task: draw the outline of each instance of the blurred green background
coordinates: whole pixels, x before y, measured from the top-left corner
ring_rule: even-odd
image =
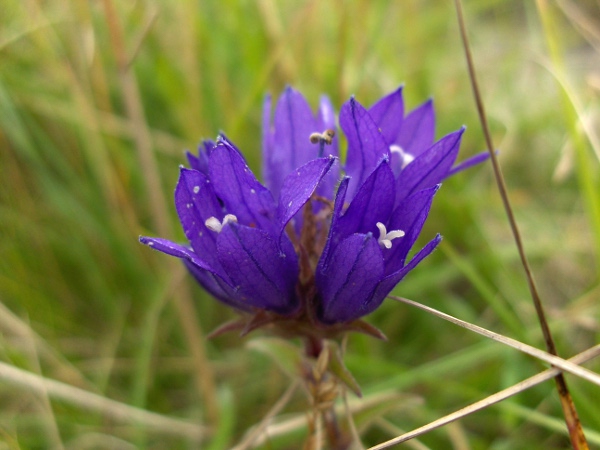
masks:
[[[0,362],[133,406],[210,427],[202,440],[159,427],[139,425],[65,401],[51,399],[26,384],[16,385],[0,370],[0,449],[61,448],[229,448],[266,414],[292,381],[268,353],[275,350],[260,332],[242,339],[233,333],[208,341],[202,336],[235,314],[203,293],[176,262],[137,243],[140,233],[184,240],[171,200],[185,150],[223,130],[245,152],[252,167],[259,172],[261,102],[266,91],[277,95],[287,83],[301,90],[315,107],[321,93],[327,93],[337,108],[353,93],[366,106],[404,82],[407,107],[435,98],[438,137],[467,124],[461,159],[484,149],[452,3],[434,0],[376,1],[158,1],[2,0],[0,14]],[[570,357],[599,341],[600,161],[600,4],[596,1],[465,0],[465,11],[476,64],[494,138],[523,236],[561,355]],[[366,320],[383,330],[389,342],[351,335],[346,360],[371,406],[355,416],[366,447],[422,425],[540,371],[544,366],[531,358],[404,305],[388,301]],[[439,231],[445,237],[440,249],[410,274],[394,292],[543,349],[541,334],[489,164],[469,170],[444,183],[422,235],[423,243]],[[506,449],[569,448],[555,386],[550,381],[495,406],[425,436],[405,448]],[[259,448],[300,448],[306,399],[300,390],[284,410],[280,432],[273,432]],[[600,388],[568,375],[573,396],[590,441],[600,446]],[[598,372],[600,362],[586,365]]]

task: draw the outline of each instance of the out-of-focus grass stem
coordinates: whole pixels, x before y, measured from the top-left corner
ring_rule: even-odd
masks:
[[[163,195],[157,163],[154,155],[148,127],[145,120],[143,106],[136,78],[130,67],[130,60],[127,53],[122,29],[112,0],[104,0],[103,4],[112,45],[117,62],[121,87],[127,113],[130,119],[141,168],[145,176],[147,190],[155,228],[160,236],[171,236],[173,231],[168,219],[169,215],[165,199]],[[175,306],[189,347],[195,364],[195,379],[204,402],[208,420],[212,423],[217,422],[218,408],[215,383],[211,365],[207,357],[204,336],[197,319],[188,285],[184,283],[174,299]],[[170,265],[170,271],[176,271],[175,262]]]
[[[455,0],[455,6],[468,69],[469,76],[478,113],[489,154],[492,162],[494,173],[498,188],[510,226],[525,272],[530,292],[538,317],[548,352],[552,355],[558,355],[556,348],[546,317],[541,299],[524,248],[518,225],[514,216],[507,189],[492,140],[483,102],[479,89],[462,9],[462,0]],[[584,450],[589,448],[574,403],[570,394],[563,373],[558,373],[555,379],[566,423],[574,450]]]
[[[561,110],[571,143],[575,151],[577,170],[576,170],[586,210],[589,217],[592,233],[594,237],[596,261],[596,268],[600,276],[600,224],[600,185],[597,174],[593,168],[599,164],[593,157],[584,137],[585,126],[584,119],[578,115],[576,104],[569,95],[569,84],[565,74],[565,65],[558,37],[558,30],[554,23],[553,14],[546,0],[536,0],[537,7],[542,24],[552,65],[552,69],[556,72],[560,86],[560,99],[562,106]]]

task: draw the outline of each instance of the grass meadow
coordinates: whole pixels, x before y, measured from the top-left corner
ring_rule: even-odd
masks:
[[[300,89],[314,106],[325,92],[337,108],[353,94],[366,106],[403,83],[406,104],[411,109],[432,96],[436,107],[438,138],[466,124],[460,159],[484,150],[485,144],[471,89],[453,3],[449,0],[363,1],[319,1],[2,0],[0,18],[0,449],[227,449],[243,441],[246,431],[266,417],[294,382],[289,348],[260,331],[243,338],[233,333],[208,340],[206,334],[236,315],[203,292],[178,262],[137,243],[140,234],[185,240],[171,198],[185,151],[223,130],[241,149],[259,174],[261,104],[266,91],[276,95],[288,84]],[[600,3],[595,0],[464,0],[465,14],[481,91],[509,194],[560,356],[568,358],[600,342]],[[349,406],[365,449],[410,431],[546,369],[548,364],[405,304],[388,300],[366,320],[387,334],[387,343],[360,335],[349,335],[345,361],[364,392],[361,400],[348,393]],[[423,244],[438,232],[445,236],[441,246],[397,287],[394,293],[544,350],[544,341],[489,161],[447,180],[437,195],[422,237]],[[571,448],[554,382],[549,381],[397,447],[410,449],[562,449]],[[297,388],[253,444],[236,448],[299,449],[306,433],[306,394]],[[600,448],[600,386],[572,375],[565,375],[591,448]],[[590,361],[584,367],[600,372],[600,361]]]

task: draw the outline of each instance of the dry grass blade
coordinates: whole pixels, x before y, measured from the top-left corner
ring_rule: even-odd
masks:
[[[600,375],[566,360],[508,337],[459,319],[435,309],[405,298],[389,295],[388,298],[416,307],[457,325],[514,348],[524,353],[528,354],[559,368],[566,372],[571,373],[600,386]]]
[[[454,1],[470,79],[480,121],[485,138],[488,151],[490,155],[498,188],[520,257],[522,265],[525,271],[529,289],[542,331],[548,352],[557,356],[557,351],[545,314],[541,299],[526,255],[517,223],[513,213],[503,175],[498,162],[492,140],[482,99],[479,89],[464,19],[461,0]],[[562,373],[558,373],[555,379],[565,419],[570,435],[573,448],[577,450],[584,450],[589,448],[574,404]],[[538,0],[538,6],[546,3]]]
[[[349,403],[350,413],[357,414],[366,411],[375,406],[393,400],[395,404],[401,404],[410,407],[410,403],[414,408],[414,402],[409,401],[410,397],[400,395],[395,390],[388,390],[365,397],[362,399],[350,399]],[[255,442],[255,447],[265,444],[269,438],[272,439],[276,437],[292,433],[300,429],[305,428],[307,423],[306,414],[299,414],[282,421],[269,424]],[[343,414],[345,407],[343,404],[336,404],[335,409],[336,414]]]
[[[21,387],[39,395],[47,395],[51,398],[62,401],[89,411],[102,414],[108,418],[117,421],[140,424],[156,432],[176,436],[183,436],[196,442],[200,441],[206,436],[206,431],[202,426],[168,417],[130,406],[56,381],[45,378],[4,363],[0,361],[0,379],[17,387]]]
[[[285,407],[292,397],[299,385],[299,380],[297,380],[291,384],[281,397],[263,418],[260,423],[255,426],[250,432],[239,444],[232,448],[232,450],[245,450],[251,448],[259,436],[264,432],[272,418],[274,417]]]
[[[39,335],[0,301],[0,331],[5,339],[10,336],[14,336],[20,339],[26,338],[32,342],[33,349],[39,354],[40,358],[49,364],[63,375],[64,379],[68,379],[70,384],[74,384],[87,389],[92,389],[91,385],[76,367],[70,363],[64,358]]]
[[[120,25],[115,7],[111,0],[104,0],[103,4],[112,44],[117,61],[119,72],[122,92],[124,97],[125,105],[133,130],[133,136],[138,152],[141,167],[145,174],[147,191],[150,197],[150,204],[155,227],[161,236],[172,236],[171,224],[169,223],[165,198],[162,192],[157,162],[154,156],[150,132],[144,116],[144,109],[138,84],[134,74],[129,66],[131,60],[128,56],[126,50],[123,30]],[[193,360],[195,364],[195,381],[203,398],[209,420],[213,425],[217,422],[219,413],[214,376],[206,354],[204,335],[196,318],[196,314],[188,285],[184,283],[178,296],[174,297],[174,305],[177,311],[187,343],[193,356]],[[177,263],[171,262],[169,266],[173,272]]]
[[[492,395],[446,416],[440,418],[424,426],[385,442],[370,448],[369,450],[380,450],[409,440],[483,409],[515,395],[556,376],[561,371],[556,368],[551,368]],[[581,364],[600,355],[600,344],[585,351],[568,360],[576,364]]]

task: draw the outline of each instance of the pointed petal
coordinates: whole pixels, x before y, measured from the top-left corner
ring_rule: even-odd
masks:
[[[184,259],[183,261],[187,269],[200,285],[210,294],[218,300],[230,306],[240,310],[248,311],[250,310],[249,306],[238,299],[238,293],[223,279],[220,276],[193,263],[189,259]]]
[[[439,186],[420,191],[403,200],[393,212],[388,224],[388,229],[393,230],[403,230],[406,234],[402,237],[394,240],[391,249],[384,251],[386,270],[386,275],[398,271],[404,266],[406,258],[410,250],[416,241],[420,233],[429,213],[433,198],[439,187]]]
[[[207,175],[208,173],[208,159],[211,152],[215,145],[214,141],[208,140],[203,140],[198,148],[198,155],[196,156],[187,151],[186,154],[190,168],[197,170]]]
[[[352,97],[348,102],[343,105],[339,117],[340,125],[346,136],[348,144],[346,164],[346,174],[352,178],[348,191],[348,198],[352,199],[357,191],[364,181],[384,157],[389,158],[389,148],[377,125],[365,108]]]
[[[340,219],[343,209],[347,190],[350,179],[348,177],[344,177],[340,183],[336,196],[332,216],[331,223],[326,243],[318,264],[318,271],[325,271],[328,264],[331,247],[334,246],[333,239],[333,230],[337,228],[337,224]],[[337,242],[335,242],[336,246]]]
[[[422,248],[411,260],[406,266],[396,272],[389,275],[383,279],[375,291],[371,301],[365,308],[366,314],[371,312],[378,308],[385,298],[404,277],[412,270],[427,256],[434,250],[441,241],[441,237],[439,234]]]
[[[435,115],[432,100],[428,100],[423,104],[412,111],[407,115],[403,122],[400,131],[395,140],[390,142],[399,145],[402,149],[415,157],[419,155],[429,148],[433,144],[435,136]]]
[[[396,201],[398,202],[417,191],[437,185],[440,181],[444,179],[454,162],[457,156],[463,132],[465,128],[464,127],[459,130],[448,135],[441,139],[414,160],[401,172],[396,181],[397,191]]]
[[[264,182],[267,187],[272,188],[272,184],[274,183],[273,178],[277,178],[281,174],[277,174],[275,169],[271,167],[271,161],[273,157],[273,144],[274,134],[271,122],[271,118],[272,100],[270,95],[267,95],[264,100],[263,104],[262,125],[262,173]]]
[[[488,151],[484,151],[473,156],[461,162],[453,167],[447,174],[446,178],[473,166],[483,162],[490,158],[490,155]]]
[[[335,116],[335,110],[330,100],[327,96],[322,96],[320,100],[319,109],[319,113],[318,117],[324,127],[322,131],[326,129],[333,129],[336,127]]]
[[[285,179],[280,193],[278,209],[279,236],[282,232],[289,221],[302,207],[306,203],[317,187],[321,180],[329,170],[335,161],[334,157],[321,158],[311,161],[289,174]]]
[[[302,95],[288,86],[279,99],[275,110],[274,123],[275,128],[274,133],[273,149],[269,163],[271,176],[269,180],[271,190],[276,197],[283,184],[284,177],[295,169],[318,156],[319,146],[310,143],[309,136],[314,132],[323,132],[317,128],[317,122],[308,103]]]
[[[354,233],[361,233],[365,234],[369,232],[377,233],[376,222],[387,223],[394,206],[395,196],[395,183],[394,176],[388,162],[384,160],[379,165],[369,176],[361,186],[344,214],[334,228],[335,235],[334,240],[340,240]]]
[[[216,257],[216,233],[206,228],[205,221],[211,217],[217,217],[220,221],[225,214],[214,192],[212,184],[204,174],[196,170],[181,168],[180,175],[175,191],[175,206],[185,234],[196,254],[204,260],[215,270],[223,276],[223,271]]]
[[[210,293],[218,299],[231,306],[245,310],[248,310],[247,306],[237,300],[237,296],[230,283],[229,278],[225,275],[221,276],[209,265],[199,257],[189,248],[172,242],[165,239],[145,237],[141,236],[138,241],[156,250],[182,259],[187,268],[200,284]]]
[[[139,236],[139,242],[150,247],[155,250],[162,252],[166,254],[180,258],[189,260],[201,267],[207,270],[211,270],[210,266],[204,263],[192,250],[187,247],[162,238],[155,238],[143,236]]]
[[[339,156],[339,133],[336,129],[335,111],[328,97],[322,95],[320,102],[318,116],[319,124],[317,128],[319,132],[329,129],[336,131],[336,135],[333,139],[330,145],[325,146],[323,156],[327,156],[331,155],[337,157]],[[340,178],[340,167],[339,160],[336,160],[317,188],[317,193],[325,198],[332,199],[334,196],[336,186]],[[317,205],[317,210],[320,208]]]
[[[267,309],[283,314],[291,313],[298,307],[298,301],[295,292],[298,270],[297,257],[289,241],[284,241],[283,252],[274,238],[268,233],[260,229],[252,228],[234,223],[230,223],[224,226],[217,239],[218,257],[222,265],[231,278],[239,299],[244,301],[247,305],[262,309]]]
[[[186,151],[186,157],[188,161],[189,167],[195,170],[201,171],[202,166],[202,162],[199,157],[195,155],[188,151]]]
[[[316,272],[316,283],[321,304],[319,319],[325,323],[335,323],[352,321],[364,315],[364,307],[369,301],[376,287],[383,276],[383,259],[379,245],[372,235],[353,234],[339,244],[332,255],[331,262],[323,272]]]
[[[236,216],[240,224],[251,226],[256,226],[274,233],[275,204],[269,190],[259,183],[239,152],[225,141],[220,141],[211,153],[209,164],[209,174],[216,194],[222,201],[227,211]]]
[[[387,144],[390,145],[394,143],[402,127],[404,115],[404,104],[402,92],[404,86],[400,86],[398,89],[382,98],[369,109],[369,113],[381,130],[385,139]]]

